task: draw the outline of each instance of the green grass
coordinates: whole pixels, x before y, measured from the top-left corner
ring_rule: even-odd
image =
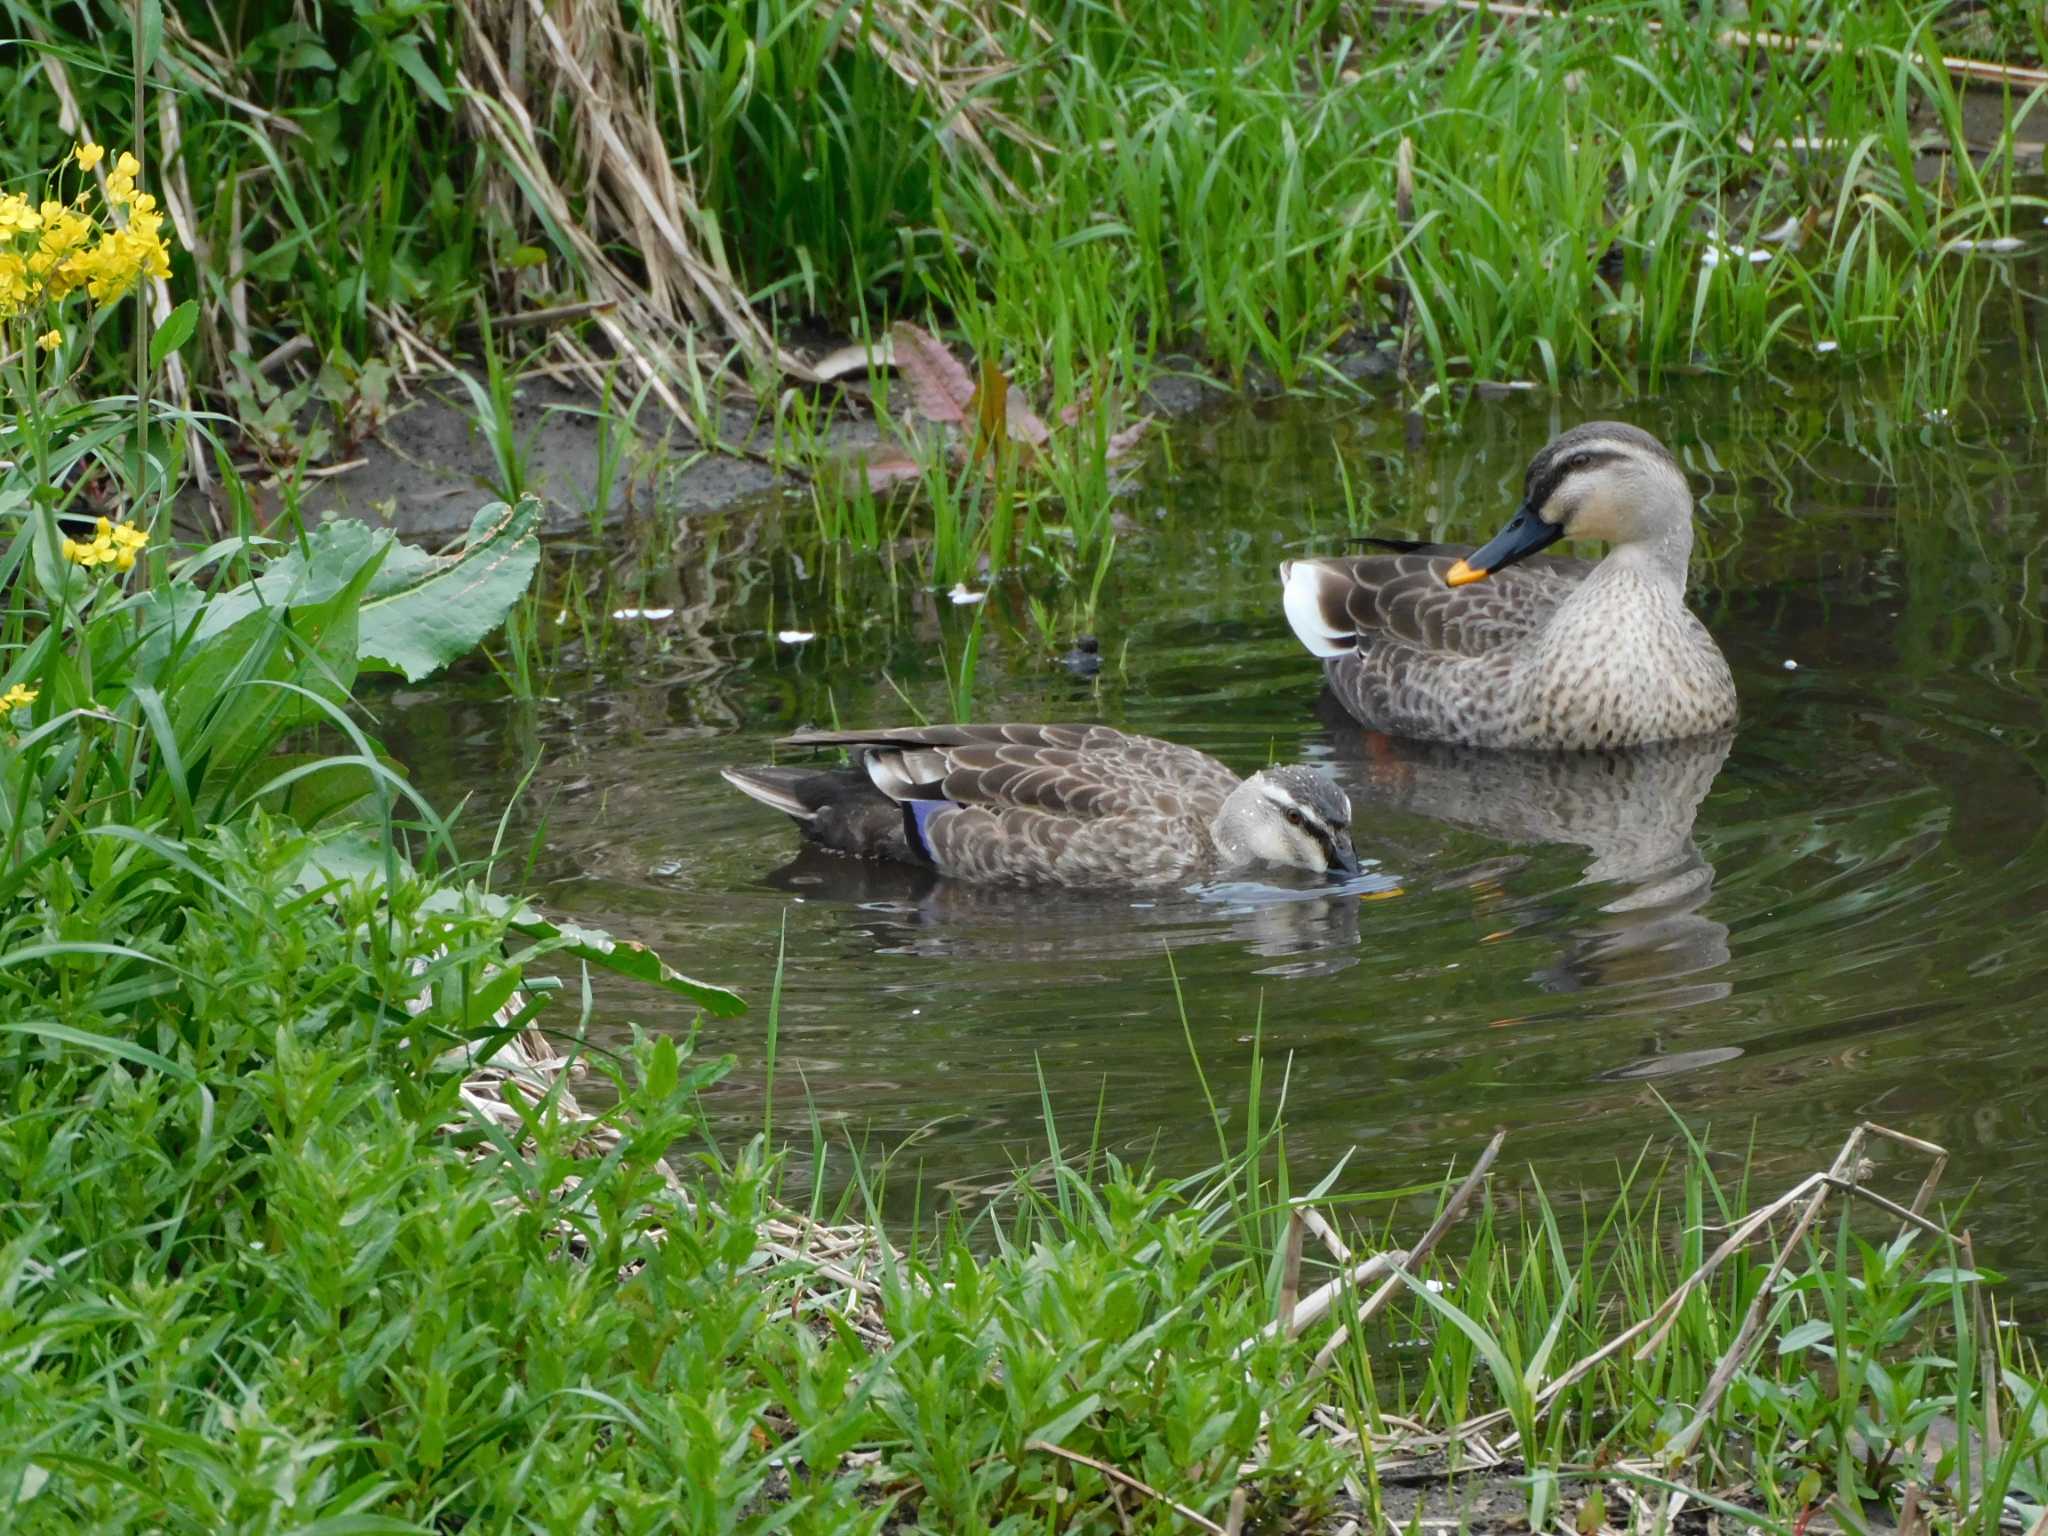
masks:
[[[1900,368],[1908,410],[1954,411],[1988,339],[2014,332],[2032,267],[1983,243],[2038,235],[2045,201],[2018,158],[2034,96],[2012,86],[1973,142],[1943,48],[2024,61],[2040,56],[2039,18],[2029,7],[1783,0],[1751,7],[1750,24],[1811,40],[1813,49],[1778,53],[1732,44],[1680,0],[1592,0],[1537,22],[1317,3],[947,8],[934,24],[892,0],[839,5],[687,3],[620,10],[615,45],[577,56],[592,86],[568,86],[543,47],[515,103],[475,53],[516,51],[499,18],[453,3],[412,11],[338,11],[313,28],[292,8],[268,0],[148,32],[157,113],[140,148],[188,231],[173,285],[196,296],[203,319],[187,357],[203,405],[233,414],[228,446],[291,475],[357,437],[389,407],[392,363],[456,356],[502,495],[521,492],[536,468],[511,410],[517,373],[574,355],[604,402],[599,492],[618,480],[618,439],[667,412],[701,445],[735,448],[728,384],[751,387],[753,446],[810,478],[821,528],[857,551],[912,534],[937,587],[1021,563],[1091,593],[1110,559],[1111,441],[1164,372],[1189,367],[1238,385],[1355,391],[1339,357],[1375,349],[1403,361],[1400,378],[1366,386],[1438,416],[1456,412],[1469,379],[1555,385],[1591,373],[1658,383],[1673,369],[1836,371],[1881,358]],[[878,497],[827,455],[839,390],[791,382],[770,338],[881,335],[899,318],[929,324],[1009,378],[1050,420],[1080,410],[1057,450],[994,479],[933,463],[913,496]],[[3,0],[27,43],[0,58],[16,131],[0,154],[0,186],[24,187],[62,152],[57,69],[101,138],[132,116],[131,8]],[[94,387],[113,391],[134,344],[124,313],[99,329]],[[625,283],[643,308],[596,318],[577,302]],[[675,226],[649,224],[645,196],[658,185],[685,211]],[[571,310],[551,328],[505,328],[521,311]],[[606,538],[604,502],[576,509]]]
[[[1218,1117],[1214,1166],[1173,1174],[1066,1139],[1048,1102],[1045,1155],[996,1200],[889,1227],[888,1166],[830,1147],[814,1120],[805,1178],[764,1133],[738,1149],[708,1143],[699,1099],[730,1067],[664,1038],[608,1054],[585,1041],[592,968],[618,970],[725,1011],[738,999],[499,895],[369,732],[355,698],[365,670],[423,675],[505,628],[496,664],[523,701],[572,639],[587,648],[614,596],[676,575],[579,554],[536,599],[531,502],[489,509],[459,560],[438,568],[356,523],[257,531],[223,448],[234,533],[199,551],[173,546],[163,511],[217,424],[164,401],[170,353],[253,402],[275,457],[301,468],[309,434],[379,408],[380,311],[451,329],[550,258],[457,130],[441,13],[352,12],[319,30],[263,10],[228,14],[233,78],[288,112],[298,134],[255,132],[202,50],[173,27],[155,44],[183,117],[185,179],[225,193],[202,210],[204,324],[183,343],[128,304],[91,315],[97,363],[39,378],[35,316],[5,321],[0,652],[0,932],[0,1512],[21,1530],[283,1530],[1170,1531],[1186,1517],[1307,1522],[1356,1503],[1375,1527],[1409,1522],[1387,1481],[1431,1433],[1449,1436],[1448,1481],[1499,1451],[1527,1464],[1512,1487],[1538,1530],[1670,1484],[1723,1500],[1723,1518],[1779,1533],[1916,1497],[1939,1530],[1989,1534],[2048,1503],[2048,1414],[2039,1359],[1966,1249],[1840,1199],[1788,1254],[1756,1339],[1683,1456],[1667,1455],[1759,1295],[1767,1261],[1745,1250],[1684,1295],[1657,1347],[1565,1373],[1674,1294],[1726,1228],[1775,1192],[1682,1129],[1589,1203],[1504,1171],[1373,1322],[1333,1345],[1334,1313],[1292,1338],[1276,1319],[1337,1267],[1300,1254],[1299,1203],[1332,1213],[1360,1250],[1411,1241],[1448,1190],[1426,1175],[1391,1190],[1288,1163],[1284,1097],[1254,1050],[1246,1123]],[[947,471],[918,578],[945,583],[1055,547],[1011,633],[1039,644],[1090,619],[1114,542],[1107,518],[1111,401],[1188,336],[1222,369],[1308,381],[1332,336],[1392,315],[1380,277],[1410,285],[1414,344],[1440,375],[1762,358],[1825,320],[1850,352],[1904,346],[1930,400],[1968,375],[1935,341],[1986,329],[1982,264],[1918,255],[2008,218],[1999,166],[1923,192],[1903,171],[1918,97],[1954,126],[1940,77],[1883,50],[1915,36],[1902,12],[1833,25],[1862,51],[1766,75],[1739,115],[1774,132],[1821,120],[1855,140],[1816,254],[1696,272],[1702,240],[1680,211],[1709,187],[1745,241],[1792,196],[1735,148],[1731,64],[1667,7],[1683,91],[1617,62],[1650,46],[1639,7],[1596,38],[1586,14],[1523,34],[1393,27],[1367,57],[1345,41],[1349,13],[1311,9],[1269,37],[1239,5],[1204,24],[1147,7],[1077,10],[997,37],[1020,67],[983,85],[992,107],[1097,153],[1033,161],[990,120],[987,158],[913,111],[909,86],[829,30],[879,25],[867,13],[697,7],[654,92],[738,267],[768,306],[885,315],[935,304],[1052,413],[1092,392],[1072,458]],[[95,119],[125,114],[123,12],[75,34],[14,5],[43,48],[6,59],[23,167],[58,157],[46,68],[61,59]],[[597,1117],[564,1114],[561,1077],[481,1108],[471,1065],[537,1022],[596,1071]],[[62,547],[99,499],[152,539],[133,571],[78,565]],[[478,403],[508,495],[527,478],[504,354],[490,346]],[[828,539],[889,549],[903,508],[821,495],[811,513]],[[948,615],[947,702],[968,712],[990,608]],[[309,336],[322,374],[258,388],[250,353]],[[1415,144],[1416,209],[1404,225],[1377,154],[1393,134]],[[1592,238],[1620,233],[1624,292],[1586,312]],[[816,420],[786,405],[773,428],[815,443]],[[234,273],[257,299],[243,347]],[[996,189],[1031,172],[1033,211]]]
[[[1921,1479],[1938,1529],[1988,1532],[2048,1500],[2048,1402],[2038,1361],[1951,1246],[1842,1209],[1795,1252],[1757,1349],[1684,1464],[1645,1470],[1704,1384],[1760,1280],[1763,1257],[1746,1253],[1692,1292],[1647,1362],[1619,1354],[1560,1394],[1545,1391],[1571,1364],[1656,1307],[1760,1196],[1752,1175],[1684,1136],[1622,1170],[1605,1206],[1558,1202],[1518,1172],[1493,1189],[1412,1276],[1413,1292],[1314,1372],[1328,1317],[1293,1340],[1269,1328],[1284,1289],[1308,1292],[1334,1265],[1288,1266],[1289,1210],[1319,1204],[1364,1252],[1420,1232],[1431,1185],[1361,1195],[1290,1169],[1279,1120],[1225,1129],[1217,1166],[1179,1178],[1062,1139],[1048,1105],[1049,1155],[997,1199],[863,1251],[884,1191],[856,1157],[836,1202],[816,1175],[797,1187],[760,1138],[726,1156],[704,1142],[695,1099],[728,1069],[666,1039],[590,1059],[616,1100],[595,1124],[536,1109],[496,1121],[464,1112],[448,1043],[491,1034],[479,989],[506,996],[502,924],[484,915],[386,927],[344,892],[337,924],[289,876],[296,850],[260,830],[188,853],[221,883],[269,894],[263,912],[211,902],[176,961],[236,978],[193,1036],[110,1050],[55,1031],[29,1032],[0,1069],[15,1114],[1,1146],[13,1195],[0,1210],[0,1344],[13,1369],[0,1474],[22,1529],[362,1529],[640,1528],[668,1520],[692,1531],[1007,1530],[1176,1530],[1170,1511],[1046,1445],[1110,1466],[1218,1522],[1241,1488],[1256,1520],[1286,1523],[1357,1501],[1379,1529],[1415,1423],[1441,1431],[1479,1418],[1434,1484],[1476,1473],[1475,1435],[1528,1460],[1516,1482],[1538,1529],[1567,1521],[1594,1489],[1740,1489],[1732,1519],[1789,1532],[1812,1506],[1901,1497],[1922,1443],[1976,1444],[1996,1401],[1997,1447]],[[363,977],[319,1003],[307,977]],[[417,891],[390,890],[394,915],[417,914]],[[833,1156],[811,1124],[813,1170]],[[371,934],[409,935],[381,954]]]
[[[1695,363],[1739,369],[1828,340],[1855,356],[1940,334],[1956,291],[1997,278],[1936,254],[1953,242],[2037,228],[2007,134],[1967,155],[1956,82],[1935,59],[1960,8],[1783,1],[1753,8],[1752,24],[1812,38],[1837,51],[1769,55],[1729,45],[1677,0],[1597,0],[1539,24],[1357,12],[1336,0],[1284,10],[1234,0],[1198,13],[1170,4],[957,12],[934,47],[990,69],[951,103],[900,77],[904,18],[888,6],[688,5],[621,15],[647,66],[633,108],[698,198],[700,253],[775,324],[813,317],[861,332],[936,305],[970,344],[1066,405],[1086,380],[1141,384],[1168,350],[1190,346],[1232,379],[1260,369],[1291,385],[1327,379],[1325,356],[1349,332],[1385,333],[1407,288],[1417,350],[1439,374],[1537,378]],[[252,358],[303,334],[320,357],[364,359],[390,344],[379,313],[402,314],[454,347],[476,316],[575,297],[577,254],[463,119],[457,76],[462,10],[337,15],[316,32],[271,4],[186,21],[153,42],[183,130],[173,168],[192,198],[198,243],[180,264],[208,310],[199,370],[222,387],[248,378]],[[127,120],[127,9],[109,6],[89,30],[25,0],[8,3],[32,44],[0,61],[18,123],[0,177],[17,183],[62,150],[46,63],[61,61],[93,124]],[[536,127],[567,187],[589,128],[574,93],[560,93]],[[1702,254],[1811,215],[1813,227],[1798,251],[1703,269]],[[2029,52],[2033,22],[1993,9],[1992,46],[2005,57]],[[218,93],[228,87],[297,128],[269,133]],[[1413,208],[1400,209],[1394,160],[1403,140],[1413,147]]]

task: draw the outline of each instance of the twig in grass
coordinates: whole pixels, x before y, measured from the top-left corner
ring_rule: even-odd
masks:
[[[305,352],[313,350],[314,344],[311,338],[303,334],[299,334],[273,348],[253,364],[252,371],[257,375],[267,377],[281,369],[284,365]]]
[[[491,325],[496,329],[552,325],[563,321],[585,318],[600,312],[608,312],[617,308],[618,302],[615,298],[603,298],[522,311],[517,311],[491,316]]]
[[[1398,1268],[1413,1271],[1460,1218],[1490,1169],[1505,1141],[1505,1129],[1496,1132],[1466,1177],[1413,1248],[1400,1257]],[[1353,1328],[1363,1328],[1387,1303],[1403,1282],[1398,1274],[1386,1281],[1361,1307],[1352,1322],[1339,1327],[1317,1353],[1310,1374],[1318,1375],[1325,1371],[1348,1340]]]
[[[1353,1260],[1352,1252],[1326,1218],[1312,1206],[1300,1205],[1295,1208],[1304,1224],[1324,1245],[1339,1264],[1350,1264]]]
[[[1300,1278],[1306,1222],[1300,1210],[1294,1209],[1289,1212],[1276,1321],[1280,1332],[1291,1335],[1293,1328],[1293,1316],[1299,1297]]]
[[[1723,1241],[1654,1310],[1555,1377],[1533,1399],[1539,1413],[1601,1363],[1648,1334],[1634,1353],[1637,1361],[1647,1361],[1663,1345],[1685,1301],[1726,1262],[1786,1210],[1802,1202],[1822,1201],[1831,1190],[1839,1189],[1870,1202],[1931,1235],[1947,1237],[1946,1231],[1915,1213],[1932,1196],[1932,1183],[1925,1183],[1911,1210],[1830,1171],[1816,1172],[1736,1223]],[[1937,1174],[1948,1156],[1939,1146],[1868,1123],[1856,1134],[1882,1137],[1935,1158]],[[1506,1409],[1495,1409],[1467,1420],[1452,1431],[1449,1438],[1461,1439],[1504,1422],[1510,1417]]]
[[[1216,1536],[1230,1536],[1225,1528],[1178,1501],[1160,1492],[1141,1480],[1107,1463],[1044,1440],[1026,1441],[1026,1449],[1053,1455],[1090,1468],[1155,1502],[1170,1508],[1182,1517]]]
[[[1918,1150],[1945,1163],[1945,1149],[1865,1121],[1851,1132],[1834,1162],[1811,1195],[1765,1273],[1733,1341],[1718,1364],[1695,1407],[1692,1419],[1669,1443],[1664,1454],[1674,1463],[1689,1454],[1760,1332],[1775,1300],[1780,1276],[1818,1218],[1831,1192],[1839,1188],[1855,1193],[1864,1169],[1862,1151],[1865,1141],[1873,1135]],[[1894,1214],[1910,1218],[1915,1224],[1930,1225],[1914,1213],[1874,1194],[1872,1198]]]

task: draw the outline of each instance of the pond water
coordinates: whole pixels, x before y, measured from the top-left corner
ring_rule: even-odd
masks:
[[[1259,1033],[1270,1105],[1284,1071],[1296,1179],[1351,1153],[1346,1184],[1377,1189],[1433,1178],[1508,1127],[1507,1162],[1595,1199],[1674,1111],[1737,1154],[1747,1140],[1773,1186],[1825,1165],[1857,1119],[1870,1118],[1949,1147],[1948,1197],[1971,1188],[1979,1250],[2039,1309],[2048,1292],[2048,1046],[2042,600],[2048,436],[2023,400],[1942,420],[1897,406],[1897,390],[1834,372],[1823,378],[1679,379],[1648,395],[1599,386],[1473,403],[1455,426],[1416,430],[1396,408],[1319,400],[1233,406],[1166,428],[1120,502],[1124,531],[1092,622],[1103,666],[1092,678],[1070,664],[1075,593],[1041,584],[1051,635],[1010,583],[969,607],[920,589],[916,562],[821,551],[808,504],[794,497],[688,525],[663,602],[675,617],[634,626],[627,659],[554,678],[549,699],[520,706],[477,680],[399,693],[376,705],[386,739],[438,805],[471,795],[465,825],[484,841],[538,749],[541,763],[512,817],[508,847],[540,846],[528,884],[550,909],[652,944],[685,970],[742,989],[754,1011],[701,1025],[701,1045],[740,1062],[714,1104],[735,1135],[758,1127],[770,982],[784,943],[777,1118],[797,1125],[806,1096],[834,1133],[895,1153],[893,1188],[973,1194],[1043,1151],[1042,1082],[1068,1136],[1193,1170],[1218,1151],[1189,1041],[1223,1110],[1241,1125]],[[1634,420],[1673,446],[1702,497],[1692,599],[1734,665],[1744,714],[1735,738],[1626,757],[1525,762],[1405,747],[1319,711],[1320,675],[1280,616],[1275,563],[1343,546],[1347,479],[1362,522],[1398,534],[1484,539],[1512,509],[1527,459],[1559,427],[1602,415]],[[801,857],[794,827],[723,784],[719,766],[769,761],[774,738],[804,725],[892,724],[950,712],[946,669],[983,624],[971,705],[977,719],[1101,719],[1203,747],[1245,772],[1272,759],[1321,762],[1349,786],[1370,887],[1361,894],[1257,887],[1133,900],[975,891],[818,854]],[[599,990],[599,1029],[689,1030],[691,1010],[617,983]],[[1881,1188],[1911,1192],[1921,1167],[1889,1154]]]

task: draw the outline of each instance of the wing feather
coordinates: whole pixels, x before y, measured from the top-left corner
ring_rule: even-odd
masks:
[[[1309,649],[1326,658],[1389,640],[1421,652],[1477,657],[1508,647],[1536,632],[1594,567],[1590,562],[1560,558],[1539,558],[1494,574],[1484,582],[1453,588],[1443,579],[1451,566],[1471,549],[1457,546],[1435,545],[1397,553],[1288,561],[1282,568],[1288,617]]]
[[[786,746],[841,746],[861,755],[875,784],[893,798],[940,798],[996,811],[1027,809],[1082,821],[1131,816],[1211,818],[1240,780],[1224,764],[1194,749],[1100,725],[1006,725],[909,727],[880,730],[804,732],[786,739]]]

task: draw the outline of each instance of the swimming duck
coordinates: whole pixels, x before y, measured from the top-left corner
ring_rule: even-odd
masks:
[[[1331,780],[1304,766],[1269,767],[1242,780],[1222,763],[1198,750],[1100,725],[1008,724],[805,732],[786,739],[784,747],[846,747],[855,759],[851,768],[757,767],[720,770],[732,786],[795,819],[808,839],[842,852],[919,864],[968,880],[1071,887],[1180,885],[1260,862],[1343,876],[1359,872],[1349,835],[1349,799]]]
[[[1493,748],[1612,749],[1718,732],[1734,725],[1738,707],[1731,673],[1711,635],[1684,604],[1694,507],[1684,473],[1656,437],[1625,423],[1591,422],[1559,435],[1529,464],[1521,506],[1500,533],[1478,549],[1420,544],[1389,554],[1287,561],[1280,568],[1286,614],[1299,639],[1323,661],[1329,685],[1354,718],[1389,733]],[[1562,538],[1602,539],[1612,546],[1603,561],[1521,561]]]

